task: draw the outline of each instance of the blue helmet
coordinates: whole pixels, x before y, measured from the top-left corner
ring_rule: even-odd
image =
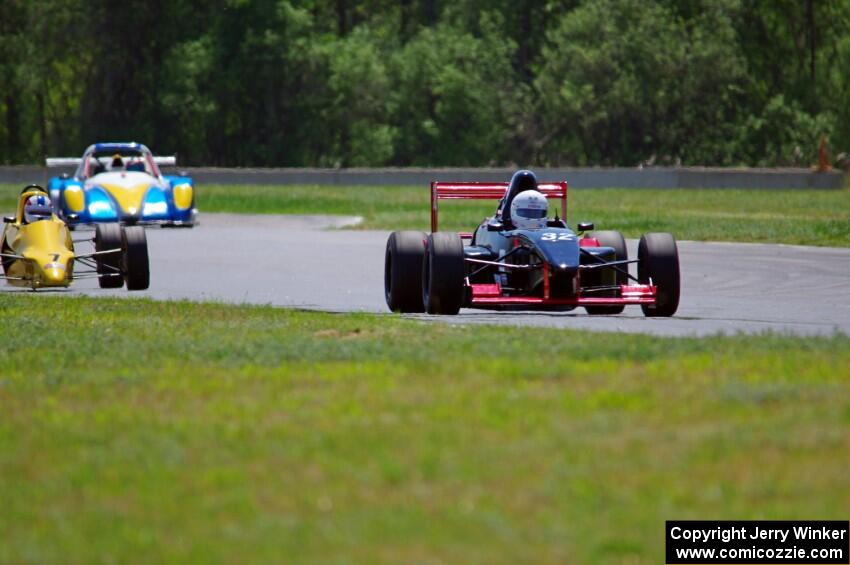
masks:
[[[31,223],[39,220],[51,218],[52,214],[52,209],[49,197],[45,194],[31,195],[27,200],[24,207],[24,219],[25,223]]]

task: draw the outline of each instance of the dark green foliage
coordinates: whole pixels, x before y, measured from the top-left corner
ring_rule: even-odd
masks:
[[[729,154],[737,123],[746,115],[742,103],[747,74],[743,57],[735,50],[735,35],[728,13],[713,3],[686,22],[665,6],[634,0],[610,0],[588,3],[562,18],[558,26],[549,31],[550,43],[544,50],[536,84],[541,97],[544,132],[539,150],[545,161],[591,164],[634,164],[648,159],[663,162],[727,163],[737,156]]]
[[[162,152],[177,152],[185,164],[253,166],[504,165],[603,165],[672,164],[809,166],[816,161],[820,136],[828,136],[833,161],[850,151],[850,0],[475,0],[261,0],[219,0],[152,2],[120,7],[99,0],[0,1],[0,163],[38,162],[46,154],[78,154],[84,146],[98,140],[136,139]]]

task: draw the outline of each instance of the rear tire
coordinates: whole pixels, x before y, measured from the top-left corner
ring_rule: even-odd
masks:
[[[96,252],[111,250],[120,250],[114,253],[95,256],[99,276],[98,281],[100,288],[120,288],[125,284],[122,275],[122,261],[123,237],[121,225],[114,223],[106,223],[104,224],[97,224],[94,243]]]
[[[625,240],[621,232],[617,231],[594,231],[591,236],[599,241],[600,246],[605,247],[612,247],[615,251],[615,260],[628,260],[628,253]],[[625,307],[624,305],[617,305],[613,306],[586,306],[585,309],[589,315],[614,315],[622,313]],[[615,270],[615,284],[620,285],[628,284],[628,278],[626,274]],[[617,296],[616,292],[606,293],[599,296]],[[627,270],[629,265],[622,265],[621,268]]]
[[[680,272],[677,246],[674,237],[668,233],[648,233],[641,237],[638,249],[638,279],[643,284],[649,284],[651,280],[657,289],[656,304],[641,304],[645,317],[668,317],[673,315],[678,307],[680,296]]]
[[[390,234],[386,247],[385,260],[385,299],[390,310],[403,313],[420,313],[424,311],[421,281],[422,265],[425,254],[425,241],[427,236],[424,232],[408,231],[398,231]]]
[[[123,228],[124,240],[124,275],[129,292],[148,289],[150,280],[148,248],[144,228],[137,226]]]
[[[426,313],[432,314],[456,315],[462,306],[464,297],[464,260],[462,240],[458,234],[446,232],[437,232],[428,236],[425,256],[422,268],[422,298]]]

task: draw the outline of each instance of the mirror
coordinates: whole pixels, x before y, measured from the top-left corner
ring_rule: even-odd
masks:
[[[594,224],[591,222],[579,222],[577,227],[577,231],[580,232],[589,231],[594,229]]]
[[[504,226],[502,222],[497,221],[493,220],[493,221],[488,222],[486,227],[488,231],[500,231],[504,229]]]
[[[16,218],[13,216],[5,216],[4,219],[4,223],[14,223]]]

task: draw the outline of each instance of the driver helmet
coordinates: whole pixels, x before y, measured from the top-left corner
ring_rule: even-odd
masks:
[[[52,211],[50,199],[45,193],[41,195],[33,195],[27,198],[24,208],[24,217],[25,223],[30,223],[45,219],[49,219],[52,215]]]
[[[517,195],[511,203],[511,220],[517,229],[540,229],[546,227],[547,223],[548,209],[548,202],[545,196],[541,193],[535,190],[526,190]]]
[[[121,155],[117,153],[113,155],[111,165],[111,170],[118,170],[124,168],[124,163]]]

